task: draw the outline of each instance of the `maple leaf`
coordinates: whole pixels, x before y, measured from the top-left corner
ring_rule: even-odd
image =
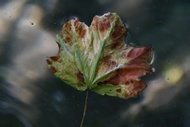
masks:
[[[148,73],[152,72],[152,68],[148,62],[150,58],[154,48],[148,46],[135,48],[126,44],[125,39],[127,35],[127,30],[123,24],[119,16],[115,13],[107,13],[102,16],[95,16],[89,28],[85,23],[83,23],[77,20],[71,20],[64,24],[60,33],[56,36],[56,41],[59,47],[58,55],[50,57],[46,60],[51,71],[59,78],[69,85],[79,90],[83,91],[88,89],[102,95],[116,96],[124,99],[136,96],[139,93],[147,86],[140,78]]]

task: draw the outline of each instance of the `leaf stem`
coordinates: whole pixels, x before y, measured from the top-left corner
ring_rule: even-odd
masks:
[[[82,119],[81,122],[80,127],[83,127],[84,121],[86,114],[87,106],[88,102],[89,90],[88,88],[87,90],[85,102],[83,113]]]

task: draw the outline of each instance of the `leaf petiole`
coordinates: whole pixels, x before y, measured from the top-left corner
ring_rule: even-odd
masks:
[[[81,122],[80,127],[83,127],[84,123],[84,121],[86,114],[87,107],[88,103],[89,89],[87,89],[86,97],[85,102],[83,113],[82,119]]]

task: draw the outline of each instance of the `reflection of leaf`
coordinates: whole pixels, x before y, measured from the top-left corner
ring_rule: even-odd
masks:
[[[106,94],[112,96],[116,96],[122,98],[127,98],[135,96],[140,92],[146,87],[145,83],[138,78],[143,76],[150,72],[152,72],[152,68],[149,66],[148,61],[153,51],[152,47],[143,47],[135,48],[128,45],[124,42],[127,32],[120,18],[117,14],[113,13],[108,13],[101,16],[95,16],[90,26],[90,27],[82,23],[77,20],[71,20],[64,25],[61,31],[57,36],[56,41],[59,47],[59,51],[57,56],[50,57],[46,60],[51,71],[58,77],[68,84],[77,89],[82,91],[88,89],[102,95]]]

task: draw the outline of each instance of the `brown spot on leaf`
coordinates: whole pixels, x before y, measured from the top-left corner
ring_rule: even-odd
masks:
[[[48,59],[46,61],[48,65],[49,63],[49,65],[53,63]]]
[[[74,23],[75,28],[79,22],[80,21],[76,20],[75,19]]]
[[[122,23],[121,23],[118,19],[115,23],[114,29],[112,35],[111,36],[112,40],[116,40],[122,38],[120,37],[124,37],[126,33],[126,29]]]
[[[106,29],[110,28],[110,21],[108,19],[105,23],[105,25]]]
[[[71,34],[73,34],[71,28],[71,21],[70,21],[65,24],[64,25],[61,32],[59,33],[59,37],[62,38],[64,39],[62,40],[66,43],[68,43],[72,44],[73,42],[71,40],[73,35]],[[64,35],[64,36],[63,37],[63,35]]]
[[[126,29],[122,27],[118,27],[112,34],[112,36],[111,36],[113,40],[116,40],[120,38],[120,37],[124,37],[122,36],[126,33]]]
[[[84,38],[84,37],[86,33],[85,25],[77,20],[75,20],[74,23],[75,28],[77,33],[78,33],[78,37],[80,38]]]
[[[68,22],[63,26],[64,28],[69,30],[70,32],[71,28],[71,21],[73,20],[71,20]]]
[[[110,27],[110,23],[109,19],[103,19],[103,21],[99,21],[98,24],[98,28],[100,32],[103,32],[109,29]]]
[[[101,33],[102,32],[106,29],[104,29],[104,25],[101,21],[98,25],[98,27]]]
[[[84,76],[80,71],[76,74],[79,81],[84,84]]]
[[[102,58],[102,62],[106,63],[110,60],[111,56],[106,56]]]
[[[109,62],[111,63],[111,66],[116,67],[118,64],[114,61]]]
[[[121,91],[121,89],[116,89],[116,92],[120,93]]]
[[[57,71],[55,67],[51,66],[50,67],[50,71],[51,69],[52,73],[56,73]]]
[[[125,85],[129,85],[134,83],[133,79],[130,79],[126,81],[125,84]]]
[[[51,57],[50,57],[52,61],[56,62],[57,61],[59,60],[60,56],[53,56]]]
[[[83,29],[79,37],[82,38],[84,38],[86,33],[86,31],[87,30]]]
[[[114,50],[115,48],[115,50],[120,47],[123,42],[124,41],[118,40],[114,42],[111,46],[111,50]]]
[[[71,40],[69,36],[67,36],[64,40],[64,42],[70,42]]]
[[[133,97],[136,96],[142,91],[146,88],[146,84],[142,81],[134,81],[133,85],[132,82],[129,87],[129,96]]]
[[[110,56],[106,56],[102,58],[102,61],[104,64],[105,65],[110,68],[110,69],[115,67],[118,66],[118,63],[110,59],[112,58]]]

